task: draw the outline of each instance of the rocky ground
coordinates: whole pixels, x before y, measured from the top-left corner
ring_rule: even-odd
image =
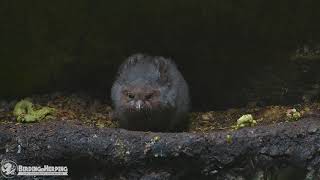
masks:
[[[19,122],[13,112],[20,99],[9,101],[1,101],[0,108],[0,141],[1,159],[5,158],[14,160],[22,164],[66,164],[70,169],[69,179],[190,179],[198,178],[203,179],[284,179],[314,179],[318,177],[318,170],[320,166],[320,158],[318,154],[320,148],[319,113],[320,103],[310,103],[282,106],[274,106],[260,107],[253,105],[247,107],[222,111],[198,112],[190,112],[191,125],[187,132],[175,133],[136,132],[119,129],[116,121],[111,118],[112,109],[108,103],[82,94],[55,93],[22,98],[33,103],[34,111],[47,107],[54,108],[56,112],[38,122],[28,123]]]
[[[79,93],[78,94],[56,93],[51,94],[37,95],[9,101],[4,100],[0,101],[0,117],[1,123],[17,123],[16,117],[14,116],[13,111],[15,106],[20,100],[25,99],[33,103],[36,110],[44,106],[54,108],[57,112],[47,120],[54,119],[74,121],[79,121],[88,125],[96,127],[117,128],[118,124],[116,119],[112,119],[112,106],[103,100],[93,98],[87,95]],[[239,118],[244,115],[251,114],[253,118],[257,123],[253,125],[260,126],[269,124],[284,123],[294,121],[307,116],[317,116],[318,112],[320,112],[320,103],[306,103],[291,105],[279,105],[260,107],[253,105],[249,105],[248,107],[238,108],[233,108],[222,111],[196,112],[191,112],[189,116],[190,120],[190,127],[186,132],[210,132],[220,130],[233,130]],[[291,110],[299,113],[298,118],[293,118]]]

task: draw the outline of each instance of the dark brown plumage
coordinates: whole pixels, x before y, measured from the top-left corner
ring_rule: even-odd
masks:
[[[142,54],[135,54],[126,59],[119,69],[118,75],[112,87],[111,96],[115,110],[115,116],[119,119],[120,127],[132,130],[168,131],[180,130],[187,126],[187,115],[190,105],[189,93],[187,84],[175,65],[171,60],[161,57],[153,57]]]

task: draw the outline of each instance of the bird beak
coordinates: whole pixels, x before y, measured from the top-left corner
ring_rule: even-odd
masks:
[[[136,102],[136,106],[135,106],[137,110],[141,111],[140,110],[142,109],[143,103],[141,100],[139,100]]]

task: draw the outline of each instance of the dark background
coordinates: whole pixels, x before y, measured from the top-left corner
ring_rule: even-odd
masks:
[[[109,99],[109,92],[118,66],[127,56],[138,52],[174,58],[190,86],[194,110],[210,110],[244,106],[248,103],[256,100],[263,105],[293,103],[301,102],[301,95],[320,79],[319,66],[320,59],[306,60],[295,60],[289,59],[299,47],[306,43],[320,42],[320,4],[318,0],[200,0],[163,0],[159,1],[139,0],[124,0],[112,1],[108,0],[22,1],[0,0],[0,75],[1,79],[0,98],[18,98],[37,93],[44,93],[56,91],[85,91],[98,98]]]

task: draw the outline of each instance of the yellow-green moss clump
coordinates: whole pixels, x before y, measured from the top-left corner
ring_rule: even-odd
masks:
[[[242,116],[237,120],[237,124],[234,127],[234,129],[238,129],[243,127],[254,126],[257,124],[256,120],[254,120],[252,115],[251,114],[247,114]]]
[[[55,109],[54,108],[46,107],[42,107],[36,110],[35,109],[32,102],[31,102],[27,100],[22,100],[16,104],[14,109],[13,113],[19,123],[20,122],[26,123],[33,122],[37,122],[41,120],[45,119],[49,117],[55,113]]]
[[[230,143],[228,144],[232,143],[232,137],[229,133],[226,137],[227,139],[227,143]]]
[[[294,108],[292,109],[288,109],[286,113],[287,119],[289,121],[295,121],[301,118],[301,113],[299,112]]]

